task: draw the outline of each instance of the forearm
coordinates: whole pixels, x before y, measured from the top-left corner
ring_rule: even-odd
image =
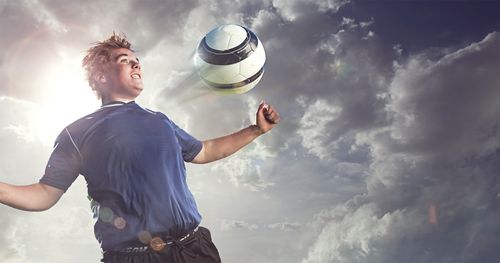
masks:
[[[214,139],[208,140],[203,142],[204,152],[204,157],[202,163],[206,163],[221,159],[231,155],[247,145],[263,133],[259,129],[256,125],[251,125],[235,133],[225,136]]]
[[[41,211],[45,210],[49,208],[55,204],[59,198],[55,199],[56,197],[45,189],[41,184],[35,184],[22,186],[18,186],[0,182],[0,203],[18,209],[26,211]]]

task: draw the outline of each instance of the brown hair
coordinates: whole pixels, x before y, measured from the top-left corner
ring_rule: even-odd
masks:
[[[119,34],[114,33],[107,39],[101,42],[94,43],[92,47],[88,49],[86,55],[82,61],[82,66],[86,72],[86,78],[91,88],[95,91],[98,98],[101,98],[102,94],[97,86],[97,82],[95,78],[97,73],[102,73],[105,71],[104,66],[106,63],[110,61],[111,50],[121,48],[125,48],[133,51],[131,48],[131,44],[123,33]]]

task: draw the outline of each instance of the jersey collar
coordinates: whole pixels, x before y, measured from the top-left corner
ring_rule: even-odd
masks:
[[[134,103],[134,101],[131,101],[127,103],[126,102],[118,101],[111,101],[109,102],[108,102],[104,104],[102,104],[101,108],[110,107],[119,106],[124,105],[130,103]]]

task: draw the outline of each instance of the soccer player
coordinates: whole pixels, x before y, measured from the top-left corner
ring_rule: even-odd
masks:
[[[126,37],[114,33],[109,39],[97,43],[88,50],[82,64],[87,73],[88,83],[102,102],[99,109],[67,126],[58,136],[44,174],[38,183],[22,186],[0,183],[0,202],[11,207],[28,211],[42,211],[52,207],[80,174],[84,176],[88,187],[88,193],[96,222],[93,229],[103,251],[102,262],[130,263],[135,262],[196,262],[201,263],[220,262],[218,251],[212,242],[209,230],[199,225],[201,218],[194,199],[186,183],[185,162],[208,163],[231,155],[261,135],[271,130],[280,120],[279,114],[271,105],[260,103],[256,115],[256,123],[227,136],[203,141],[198,140],[179,127],[164,114],[143,108],[134,101],[144,88],[140,63]]]

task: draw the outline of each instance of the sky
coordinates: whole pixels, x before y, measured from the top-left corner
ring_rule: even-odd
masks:
[[[69,123],[97,109],[100,104],[87,84],[80,65],[86,49],[94,42],[106,39],[113,31],[126,33],[143,65],[145,90],[136,101],[142,106],[165,113],[180,126],[202,141],[234,132],[255,122],[255,113],[261,99],[275,106],[283,119],[278,126],[231,157],[206,165],[187,164],[188,182],[203,217],[202,225],[209,228],[224,262],[260,263],[407,262],[494,262],[500,255],[500,119],[500,16],[500,1],[482,1],[235,0],[69,1],[58,0],[19,1],[0,0],[0,181],[20,185],[35,183],[41,178],[56,136]],[[0,205],[0,262],[98,262],[102,256],[93,232],[93,222],[84,179],[80,176],[54,207],[44,212],[24,212]],[[193,74],[193,56],[199,42],[208,31],[221,24],[238,24],[250,28],[261,40],[267,55],[264,77],[255,88],[245,94],[223,96],[204,89]]]

